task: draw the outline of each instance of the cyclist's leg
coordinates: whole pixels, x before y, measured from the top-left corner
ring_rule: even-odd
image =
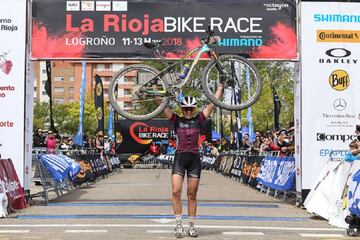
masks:
[[[185,168],[184,167],[181,163],[181,153],[176,153],[174,159],[174,161],[172,169],[172,175],[171,179],[172,185],[172,200],[174,215],[177,217],[181,217],[182,211],[181,197],[183,181],[184,181]]]
[[[197,231],[195,228],[194,222],[196,214],[197,208],[197,194],[200,180],[201,170],[201,163],[200,158],[198,153],[194,153],[192,156],[192,162],[191,166],[187,169],[187,186],[188,184],[187,191],[188,204],[189,226],[189,230],[188,232],[191,237],[197,237],[198,235]]]

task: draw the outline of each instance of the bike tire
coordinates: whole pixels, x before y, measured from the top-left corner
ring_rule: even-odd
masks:
[[[160,73],[158,70],[150,66],[142,64],[133,64],[135,65],[130,65],[122,69],[118,72],[116,74],[109,84],[109,89],[108,93],[109,99],[111,104],[118,113],[125,118],[130,120],[139,121],[143,121],[151,119],[159,115],[164,110],[167,105],[169,101],[168,97],[164,97],[161,102],[156,109],[152,110],[145,114],[141,114],[137,115],[131,113],[118,103],[117,98],[119,95],[116,96],[115,91],[116,83],[117,83],[126,76],[127,73],[134,71],[144,71],[150,73],[152,73],[154,76]],[[159,78],[158,83],[160,80],[165,91],[168,87],[168,85],[164,78]]]
[[[237,111],[245,109],[249,107],[255,103],[259,98],[261,94],[262,88],[262,81],[258,71],[254,64],[248,60],[242,57],[237,55],[228,54],[219,56],[218,60],[214,60],[210,61],[204,69],[202,73],[202,88],[205,94],[209,100],[217,106],[224,109],[232,111]],[[210,72],[217,62],[227,58],[232,59],[241,63],[248,67],[253,74],[257,85],[255,91],[249,99],[237,105],[228,104],[219,100],[214,97],[214,92],[211,92],[209,85],[209,76]]]

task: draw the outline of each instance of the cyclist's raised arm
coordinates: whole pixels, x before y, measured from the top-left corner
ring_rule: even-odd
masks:
[[[207,105],[203,111],[203,113],[205,117],[209,117],[213,111],[215,107],[216,106],[212,103],[208,104],[210,105]],[[222,84],[219,84],[215,93],[214,97],[217,99],[219,99],[221,96],[224,88]]]

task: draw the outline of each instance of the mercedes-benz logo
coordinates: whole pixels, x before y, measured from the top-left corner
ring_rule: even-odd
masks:
[[[341,98],[337,98],[337,100],[336,98],[333,104],[334,108],[338,111],[342,111],[346,108],[347,104],[345,100]]]

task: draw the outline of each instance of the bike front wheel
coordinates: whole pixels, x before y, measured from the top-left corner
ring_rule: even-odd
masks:
[[[202,88],[205,94],[209,99],[212,102],[218,107],[232,111],[236,111],[248,108],[256,102],[261,95],[262,85],[262,81],[256,68],[249,60],[237,55],[222,55],[216,60],[212,60],[205,68],[202,74]],[[224,86],[224,91],[221,97],[217,99],[214,97],[217,87],[222,81]]]
[[[158,76],[159,72],[158,70],[150,66],[141,64],[131,65],[120,70],[111,81],[109,87],[109,92],[108,92],[110,101],[115,110],[122,116],[127,119],[138,121],[141,120],[148,120],[153,118],[160,114],[165,108],[169,100],[165,95],[167,87],[167,82],[162,78]]]

